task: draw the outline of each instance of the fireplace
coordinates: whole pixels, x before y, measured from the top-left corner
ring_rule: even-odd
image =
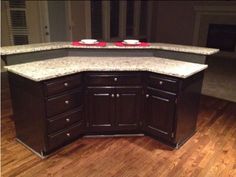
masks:
[[[209,24],[207,39],[207,47],[218,48],[222,51],[234,52],[236,44],[236,25],[216,24]]]
[[[208,56],[206,61],[208,65],[208,69],[206,70],[204,79],[203,83],[202,94],[219,98],[236,102],[236,96],[235,92],[236,88],[236,59],[236,25],[235,21],[236,17],[235,8],[234,6],[206,6],[194,6],[195,16],[195,20],[193,40],[193,45],[206,47],[219,48],[220,52],[212,56]]]

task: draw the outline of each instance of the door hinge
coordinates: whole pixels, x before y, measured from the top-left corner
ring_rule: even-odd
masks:
[[[171,136],[173,139],[174,137],[174,133],[172,131]]]

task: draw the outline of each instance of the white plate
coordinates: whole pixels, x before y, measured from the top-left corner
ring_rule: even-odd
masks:
[[[139,40],[135,40],[127,39],[128,40],[123,40],[124,45],[125,44],[128,44],[133,45],[140,44],[140,41]]]
[[[121,42],[125,45],[137,45],[141,44],[141,42],[135,43],[129,43]]]
[[[95,44],[99,42],[95,39],[83,39],[79,42],[85,44]]]

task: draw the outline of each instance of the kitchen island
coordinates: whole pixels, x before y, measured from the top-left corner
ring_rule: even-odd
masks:
[[[84,48],[68,49],[62,52],[55,49],[46,50],[54,53],[38,55],[38,52],[46,52],[44,51],[28,51],[23,55],[23,51],[16,53],[1,53],[5,56],[9,57],[9,61],[16,61],[22,57],[21,64],[12,65],[5,67],[9,72],[9,77],[13,108],[17,140],[38,154],[42,157],[46,156],[61,147],[80,137],[87,135],[111,135],[142,134],[151,136],[170,146],[178,148],[186,142],[196,131],[196,126],[199,100],[204,72],[208,65],[180,61],[176,58],[169,59],[155,56],[155,50],[145,49],[140,50],[134,47],[111,50],[109,49],[88,47]],[[40,59],[42,61],[31,62],[27,62],[30,56]],[[211,50],[210,54],[217,52],[217,49],[203,49],[206,51]],[[202,54],[198,53],[201,57],[207,53]]]

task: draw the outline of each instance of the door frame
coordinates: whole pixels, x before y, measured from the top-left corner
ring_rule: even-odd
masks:
[[[48,1],[45,0],[38,2],[39,6],[40,18],[40,22],[41,38],[42,42],[49,42],[51,41],[50,32],[49,13],[48,12]],[[67,1],[65,1],[65,5],[66,25],[66,33],[67,37],[71,42],[72,38],[72,30],[71,26],[72,22],[71,15],[71,1],[69,0]],[[48,32],[50,34],[46,35],[44,34]],[[45,29],[45,26],[47,26],[47,29]]]
[[[50,32],[49,16],[48,11],[48,2],[45,0],[41,1],[40,1],[39,5],[40,21],[41,37],[42,42],[49,42],[51,41]],[[45,34],[48,33],[48,35]],[[47,25],[47,29],[46,27]]]
[[[66,30],[67,34],[67,38],[71,41],[72,41],[72,20],[71,16],[72,18],[71,11],[71,0],[67,0],[66,2],[65,0],[65,4],[66,20],[66,26],[67,26]]]

